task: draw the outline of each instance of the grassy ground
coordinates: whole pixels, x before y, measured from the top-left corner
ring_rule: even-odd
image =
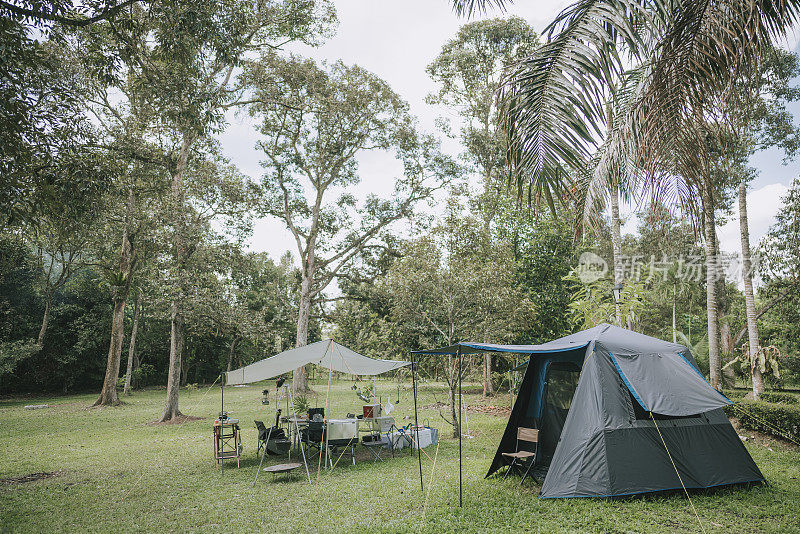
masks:
[[[672,495],[617,501],[594,499],[538,500],[535,484],[483,478],[506,422],[506,415],[487,406],[508,407],[506,395],[485,402],[476,394],[465,395],[469,427],[475,437],[464,440],[464,508],[458,508],[458,441],[450,438],[425,452],[436,458],[436,466],[423,455],[426,494],[419,490],[417,458],[407,450],[401,456],[373,465],[364,450],[356,467],[343,462],[332,471],[323,470],[312,486],[303,478],[274,482],[266,475],[253,484],[257,464],[255,418],[270,422],[275,406],[260,405],[260,387],[226,388],[226,408],[242,421],[245,449],[241,468],[218,471],[213,464],[211,422],[219,409],[219,388],[181,392],[181,411],[205,419],[177,425],[151,425],[163,406],[164,391],[139,391],[121,407],[88,409],[95,396],[0,400],[0,531],[25,532],[163,531],[284,532],[391,532],[417,530],[428,532],[484,531],[601,532],[696,532],[700,528],[685,495]],[[691,496],[706,532],[800,532],[800,450],[780,442],[757,439],[747,441],[747,447],[771,484],[763,487],[725,489]],[[335,417],[359,410],[361,402],[349,388],[350,382],[335,384],[331,412]],[[445,390],[430,387],[421,393],[422,416],[449,434],[432,403],[446,400]],[[395,415],[399,418],[413,414],[413,400],[407,387]],[[9,480],[38,472],[55,472],[58,476],[27,482]],[[378,381],[377,394],[397,396],[394,383]],[[24,404],[51,403],[50,409],[24,410]],[[316,386],[322,394],[317,402],[324,406],[324,386]]]

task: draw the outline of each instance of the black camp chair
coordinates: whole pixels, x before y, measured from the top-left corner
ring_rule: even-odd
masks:
[[[319,422],[309,421],[307,427],[300,429],[300,435],[302,442],[306,444],[309,448],[313,447],[321,451],[324,439],[324,422]]]
[[[257,456],[260,455],[261,448],[266,446],[268,435],[268,430],[262,421],[255,420],[254,422],[259,434],[258,435],[258,439]]]
[[[267,428],[262,421],[254,421],[259,433],[258,440],[257,456],[260,452],[262,447],[266,448],[266,453],[272,455],[284,455],[288,453],[291,444],[286,435],[285,430],[277,425],[271,428]]]
[[[515,452],[503,452],[502,455],[507,458],[511,458],[511,462],[504,476],[504,480],[511,471],[517,468],[525,469],[520,484],[524,482],[525,478],[530,474],[532,468],[535,464],[536,455],[538,451],[539,437],[539,430],[530,428],[519,427],[517,431],[517,443]],[[525,450],[520,450],[520,442],[533,443],[533,451]],[[533,475],[530,476],[538,483]]]

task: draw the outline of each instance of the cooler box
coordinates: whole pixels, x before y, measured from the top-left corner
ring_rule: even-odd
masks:
[[[376,404],[372,405],[363,405],[363,417],[366,419],[372,419],[381,416],[381,408],[380,404]]]
[[[356,443],[358,440],[358,422],[354,419],[333,419],[327,421],[327,438],[329,442],[334,442],[354,440]]]

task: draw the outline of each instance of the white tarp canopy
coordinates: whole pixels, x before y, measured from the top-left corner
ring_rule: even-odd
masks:
[[[339,372],[360,375],[377,375],[409,365],[410,362],[402,361],[373,359],[360,354],[332,340],[328,339],[285,351],[236,370],[226,372],[226,384],[241,384],[254,382],[271,378],[284,374],[310,363]]]

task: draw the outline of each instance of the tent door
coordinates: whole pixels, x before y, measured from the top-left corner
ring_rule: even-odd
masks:
[[[581,368],[573,362],[560,362],[548,361],[544,389],[544,401],[542,405],[540,441],[541,452],[538,461],[541,466],[549,466],[558,443],[580,376]]]

